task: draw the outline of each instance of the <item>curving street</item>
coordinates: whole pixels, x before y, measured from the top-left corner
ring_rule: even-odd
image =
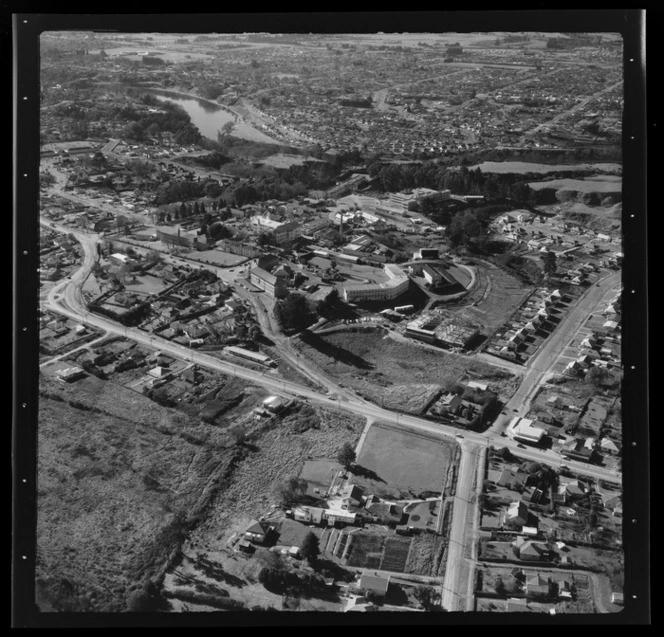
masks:
[[[485,453],[488,446],[507,447],[518,456],[558,467],[562,461],[555,452],[533,448],[518,448],[518,443],[500,435],[515,413],[525,414],[534,392],[550,371],[558,358],[610,287],[618,282],[621,273],[612,273],[590,287],[528,364],[520,386],[505,406],[505,410],[490,429],[483,433],[465,431],[460,434],[458,429],[413,416],[384,409],[364,400],[327,378],[284,348],[285,355],[289,362],[307,376],[329,391],[325,394],[306,386],[279,378],[276,371],[256,371],[168,341],[138,329],[125,327],[87,310],[82,293],[82,287],[96,260],[99,235],[77,231],[41,221],[46,226],[74,235],[83,247],[84,256],[81,268],[69,278],[55,285],[42,300],[46,307],[78,321],[139,342],[201,366],[238,377],[267,388],[276,394],[303,399],[330,408],[338,408],[366,418],[384,422],[401,429],[410,429],[433,437],[458,441],[462,450],[449,537],[448,556],[442,594],[443,606],[448,610],[465,610],[471,593],[467,559],[476,540],[477,490],[482,483]],[[579,474],[617,484],[622,483],[621,475],[597,466],[566,460],[566,465]],[[264,317],[260,324],[272,336],[269,320]],[[276,342],[286,345],[283,337]],[[259,317],[265,313],[258,311]]]

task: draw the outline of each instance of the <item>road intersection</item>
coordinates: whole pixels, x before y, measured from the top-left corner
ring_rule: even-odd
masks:
[[[448,558],[442,590],[442,605],[448,610],[466,610],[472,593],[467,558],[476,542],[477,497],[482,481],[486,452],[489,447],[506,447],[521,458],[560,467],[561,457],[552,451],[533,448],[523,448],[515,441],[501,435],[514,415],[527,413],[530,400],[561,354],[605,293],[606,285],[616,285],[620,273],[611,273],[589,288],[570,311],[540,350],[529,362],[520,385],[494,424],[484,433],[465,431],[461,434],[456,428],[380,407],[360,398],[353,392],[324,377],[289,352],[287,360],[327,392],[279,378],[276,371],[256,371],[171,342],[137,328],[125,327],[87,310],[81,289],[98,257],[97,246],[101,237],[95,234],[73,230],[42,221],[45,226],[73,234],[83,247],[84,253],[83,263],[78,271],[52,288],[42,301],[46,307],[79,322],[131,339],[195,364],[256,383],[279,395],[299,398],[325,407],[341,409],[374,421],[380,421],[401,429],[409,429],[429,436],[459,442],[462,451],[448,539]],[[579,462],[566,460],[566,465],[578,474],[617,484],[622,483],[621,475],[604,468]]]

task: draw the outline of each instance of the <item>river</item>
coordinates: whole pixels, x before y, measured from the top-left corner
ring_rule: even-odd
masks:
[[[238,115],[208,100],[188,96],[177,92],[152,88],[136,88],[130,90],[135,93],[148,93],[154,95],[159,101],[172,103],[180,105],[188,114],[192,122],[198,129],[203,136],[214,141],[218,139],[218,132],[228,121],[235,124],[232,133],[233,137],[264,143],[276,144],[281,143],[266,134],[244,119],[242,115]]]
[[[206,100],[187,97],[168,92],[163,92],[153,89],[143,91],[153,95],[161,102],[167,101],[181,106],[189,115],[193,124],[197,127],[203,136],[217,142],[217,134],[227,122],[235,123],[238,118],[233,114],[219,106],[217,106]]]

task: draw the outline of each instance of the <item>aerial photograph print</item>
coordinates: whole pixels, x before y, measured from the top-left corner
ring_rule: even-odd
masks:
[[[587,21],[517,31],[485,20],[456,29],[442,11],[416,30],[378,20],[365,32],[274,22],[237,22],[224,13],[178,28],[178,21],[125,19],[123,30],[109,17],[36,26],[38,68],[34,68],[35,160],[33,198],[35,287],[27,298],[34,316],[33,392],[33,518],[23,519],[34,546],[29,553],[15,545],[17,578],[23,551],[33,593],[15,620],[23,625],[243,625],[648,623],[644,516],[628,490],[649,492],[628,451],[647,434],[647,420],[629,417],[645,398],[629,372],[642,367],[627,339],[643,338],[628,278],[627,214],[640,211],[630,197],[627,157],[630,52],[623,32]]]

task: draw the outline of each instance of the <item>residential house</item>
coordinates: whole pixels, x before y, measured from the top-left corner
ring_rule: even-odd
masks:
[[[376,499],[373,495],[371,501],[368,499],[364,509],[371,514],[378,522],[388,525],[397,525],[401,523],[404,513],[403,507],[391,502],[376,501]]]
[[[293,519],[300,522],[312,524],[321,524],[324,519],[324,515],[325,509],[318,507],[300,505],[292,509]]]
[[[622,516],[623,511],[622,500],[622,496],[617,495],[612,497],[611,497],[604,501],[604,507],[612,511],[613,516],[619,517]]]
[[[612,592],[611,598],[611,602],[612,604],[623,605],[624,603],[624,594],[621,592]]]
[[[563,579],[556,581],[558,598],[565,600],[571,600],[573,597],[574,585],[568,580]]]
[[[186,369],[182,374],[182,379],[192,384],[196,385],[202,380],[203,376],[201,372],[197,368],[192,366]]]
[[[620,454],[622,446],[618,443],[614,441],[609,438],[603,438],[600,443],[599,447],[602,452],[612,456],[616,456]]]
[[[542,576],[538,574],[526,579],[525,591],[528,598],[541,597],[548,597],[550,589],[549,584],[549,580],[542,577]]]
[[[586,491],[583,484],[576,480],[573,481],[561,483],[558,488],[558,493],[565,497],[565,502],[572,502],[580,499],[584,497],[586,493]]]
[[[148,375],[149,375],[156,379],[163,379],[169,376],[171,372],[167,369],[161,366],[158,366],[153,368],[148,371]]]
[[[389,587],[390,576],[384,577],[376,575],[370,575],[363,572],[358,583],[358,588],[364,591],[370,591],[376,595],[381,597],[385,596]]]
[[[520,469],[506,468],[501,471],[496,471],[490,470],[488,473],[488,479],[498,485],[504,487],[514,490],[522,490],[528,479],[528,474]]]
[[[253,520],[244,533],[244,538],[250,542],[260,544],[264,543],[272,528],[268,523],[261,521]]]
[[[512,527],[520,527],[526,525],[528,522],[529,512],[527,506],[523,501],[519,500],[512,503],[509,505],[505,518],[505,524]]]
[[[549,543],[526,539],[524,536],[519,536],[512,545],[517,549],[520,559],[526,561],[549,561],[552,557],[552,552],[548,544]]]
[[[340,490],[339,495],[341,499],[341,504],[342,508],[347,509],[358,506],[362,503],[363,495],[363,490],[359,487],[355,485],[347,485]]]
[[[590,462],[594,459],[595,453],[594,447],[589,449],[586,445],[586,439],[580,438],[576,438],[563,443],[562,448],[560,453],[565,457],[586,462]]]
[[[524,598],[511,598],[505,601],[505,612],[532,612],[532,608],[529,608],[527,600]]]

